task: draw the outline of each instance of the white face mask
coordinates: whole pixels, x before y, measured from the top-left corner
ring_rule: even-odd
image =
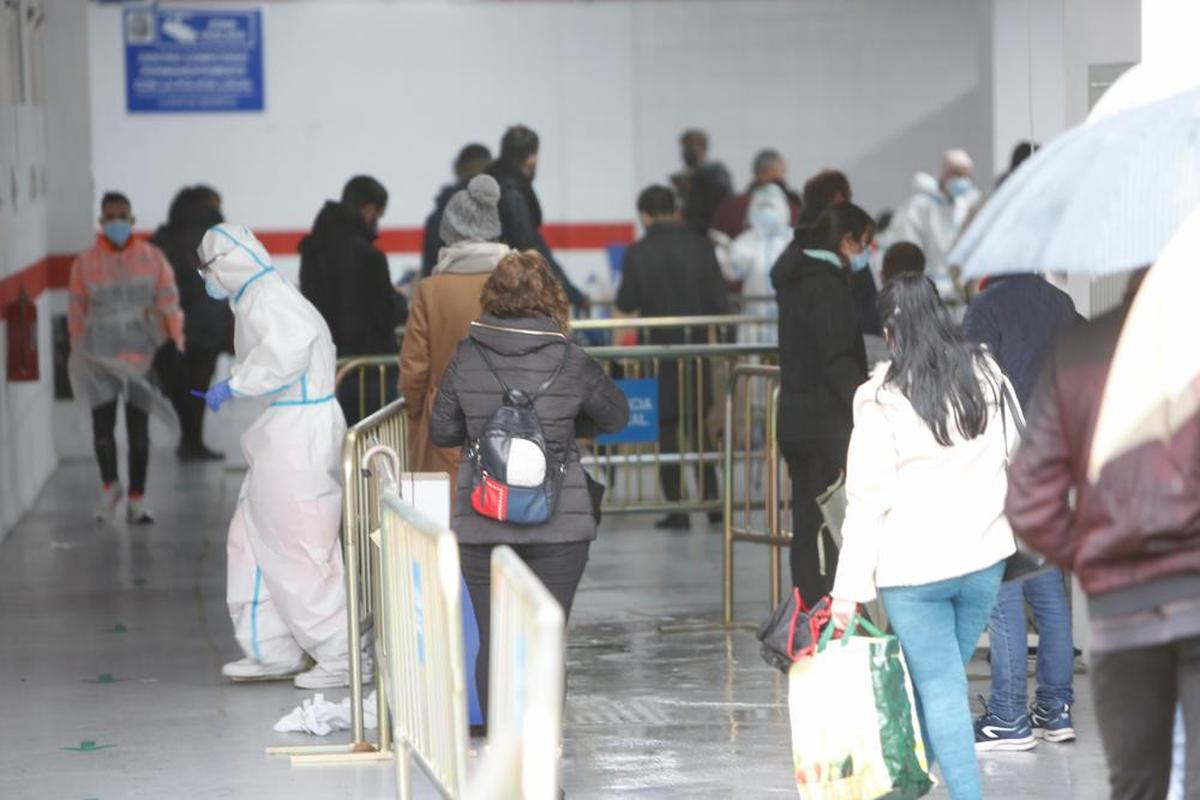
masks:
[[[789,220],[778,206],[765,204],[753,207],[749,221],[752,227],[765,232],[772,233],[782,229],[788,224]]]
[[[231,296],[229,292],[216,278],[215,274],[210,271],[205,274],[204,280],[206,293],[213,299],[219,301],[227,301]]]

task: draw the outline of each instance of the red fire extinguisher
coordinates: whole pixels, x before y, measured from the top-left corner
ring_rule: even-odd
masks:
[[[7,376],[9,381],[37,381],[39,377],[39,363],[37,309],[23,286],[17,299],[5,307],[5,319],[7,323]]]

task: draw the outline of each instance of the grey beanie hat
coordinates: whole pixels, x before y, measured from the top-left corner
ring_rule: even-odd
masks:
[[[482,241],[497,241],[502,233],[498,207],[501,191],[498,182],[490,175],[480,174],[471,179],[466,188],[455,193],[445,208],[440,226],[439,233],[444,244],[451,245],[465,240]]]

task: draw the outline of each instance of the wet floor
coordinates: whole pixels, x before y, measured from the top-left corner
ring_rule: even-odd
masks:
[[[301,767],[264,755],[265,746],[311,741],[310,737],[274,735],[272,724],[310,694],[279,684],[230,685],[219,677],[219,665],[238,656],[224,604],[224,531],[241,476],[218,465],[178,466],[168,453],[153,453],[150,493],[160,524],[140,530],[88,521],[97,488],[94,464],[69,461],[54,476],[31,511],[0,546],[0,798],[99,798],[378,798],[394,796],[390,765]],[[720,600],[720,537],[697,517],[692,532],[658,533],[649,517],[617,516],[607,519],[581,586],[569,635],[564,781],[568,797],[794,797],[785,679],[761,661],[753,633],[702,628],[717,617]],[[1079,743],[981,759],[987,798],[1099,798],[1106,795],[1105,767],[1095,731],[1086,676],[1079,677],[1076,717]],[[755,619],[766,613],[765,551],[747,545],[739,550],[739,617]],[[986,681],[975,680],[971,691],[986,692]],[[421,785],[417,796],[434,797],[431,788]]]

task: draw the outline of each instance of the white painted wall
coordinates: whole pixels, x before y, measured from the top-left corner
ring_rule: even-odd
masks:
[[[45,135],[44,76],[35,65],[45,27],[28,25],[29,13],[37,20],[42,4],[23,0],[11,9],[0,7],[0,244],[0,279],[15,275],[47,254],[46,139]],[[44,293],[38,300],[39,325],[40,381],[15,383],[7,382],[7,323],[0,321],[0,424],[0,540],[34,500],[57,460],[51,437],[52,399],[52,366],[49,317],[49,297]]]
[[[711,131],[714,155],[728,163],[739,184],[747,181],[752,154],[762,146],[776,146],[791,159],[793,183],[824,165],[845,167],[866,207],[893,206],[906,196],[913,170],[933,167],[945,147],[964,146],[979,153],[991,151],[989,82],[976,57],[990,23],[983,0],[800,0],[624,2],[404,4],[315,2],[264,5],[267,112],[247,115],[126,115],[119,8],[90,7],[92,139],[97,192],[119,185],[130,192],[145,224],[160,219],[173,191],[186,181],[207,180],[223,191],[229,216],[259,228],[307,228],[318,208],[355,171],[375,172],[393,192],[385,226],[420,225],[459,145],[480,138],[494,148],[505,125],[525,121],[543,134],[538,186],[548,221],[631,221],[637,190],[678,168],[676,137],[689,124]]]

